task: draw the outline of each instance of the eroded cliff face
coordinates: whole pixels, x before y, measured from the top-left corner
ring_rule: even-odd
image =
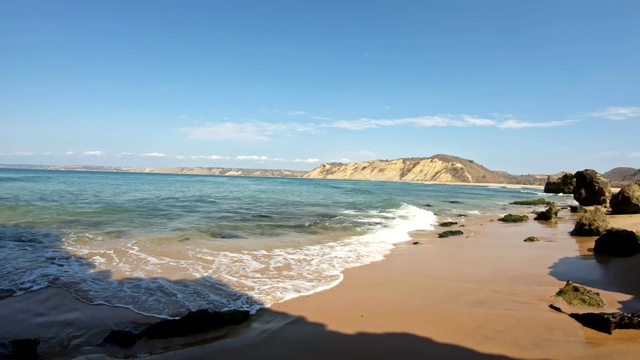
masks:
[[[471,161],[447,155],[437,155],[427,158],[410,158],[391,160],[376,160],[357,163],[344,164],[340,163],[325,163],[303,176],[310,178],[390,181],[417,181],[432,182],[465,183],[487,182],[498,183],[503,182],[503,178],[491,171]]]

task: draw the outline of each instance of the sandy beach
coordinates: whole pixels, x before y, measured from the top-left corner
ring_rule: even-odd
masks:
[[[43,359],[120,357],[132,353],[143,353],[157,359],[294,359],[425,358],[443,358],[600,359],[604,358],[635,359],[640,349],[640,331],[617,330],[611,336],[585,328],[569,317],[549,309],[548,304],[555,304],[570,312],[589,312],[589,308],[573,307],[552,296],[568,280],[598,291],[606,303],[606,308],[598,311],[640,312],[640,284],[635,277],[640,269],[640,257],[624,258],[597,258],[589,251],[595,239],[568,236],[576,218],[565,209],[557,223],[530,221],[524,224],[505,224],[490,218],[467,219],[461,229],[465,235],[439,239],[436,232],[415,232],[412,241],[398,245],[385,260],[347,270],[341,284],[328,290],[280,303],[259,312],[250,323],[218,333],[169,342],[141,343],[127,351],[106,347],[94,347],[110,330],[155,321],[123,309],[83,304],[60,289],[45,289],[21,296],[0,300],[0,315],[5,323],[0,332],[0,339],[35,337],[45,340],[39,349]],[[640,215],[609,216],[613,226],[640,230]],[[65,330],[66,343],[49,345],[46,339]],[[536,236],[542,241],[534,243],[522,242],[527,236]]]

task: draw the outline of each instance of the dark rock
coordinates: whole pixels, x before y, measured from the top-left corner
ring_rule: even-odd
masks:
[[[534,220],[551,221],[557,220],[559,210],[558,209],[555,203],[551,203],[549,207],[544,211],[537,214]]]
[[[543,192],[545,193],[564,194],[572,194],[576,183],[575,177],[573,173],[569,172],[562,172],[557,174],[548,176]]]
[[[636,214],[640,213],[640,181],[627,185],[623,187],[611,198],[610,203],[611,209],[613,214]]]
[[[582,286],[576,285],[570,281],[567,281],[564,287],[560,289],[554,296],[561,298],[570,305],[579,305],[598,308],[602,308],[605,305],[599,294]]]
[[[584,326],[592,329],[601,332],[611,335],[613,331],[617,329],[636,330],[640,330],[640,313],[569,313],[564,312],[562,309],[554,305],[549,305],[550,308],[554,310],[570,316]]]
[[[635,255],[640,252],[640,239],[636,233],[632,231],[623,229],[609,229],[595,241],[595,245],[593,249],[594,252],[599,254],[618,257],[630,257]]]
[[[507,222],[524,222],[529,220],[529,216],[527,215],[520,215],[508,214],[498,219],[498,221]]]
[[[448,201],[448,203],[453,204],[462,204],[462,202],[457,200],[450,200],[452,201]]]
[[[4,342],[0,342],[0,359],[8,359],[25,360],[38,359],[39,357],[37,350],[41,340],[33,339],[19,339],[17,340],[12,340]]]
[[[531,236],[524,239],[524,242],[538,242],[539,240],[538,238],[534,236]]]
[[[601,209],[596,207],[592,209],[588,210],[579,218],[575,225],[573,230],[571,231],[571,235],[578,236],[598,236],[603,234],[609,227],[609,222],[605,214]]]
[[[411,244],[413,245],[417,245],[421,243],[417,241],[416,241]]]
[[[595,205],[608,206],[611,195],[611,189],[609,181],[604,178],[594,170],[587,169],[585,170],[576,172],[575,175],[576,184],[573,191],[574,198],[581,206],[591,206]]]
[[[102,342],[102,344],[107,345],[113,345],[117,346],[121,348],[129,348],[135,345],[138,339],[139,335],[130,331],[124,330],[112,330]]]
[[[553,203],[543,198],[539,198],[537,199],[532,199],[515,201],[510,203],[510,204],[517,205],[550,205]]]
[[[457,223],[459,222],[450,221],[448,222],[443,222],[438,224],[438,226],[445,227],[449,227],[455,225],[459,224]]]
[[[186,336],[216,329],[227,326],[240,324],[246,321],[250,315],[248,311],[236,310],[216,312],[212,312],[205,309],[192,312],[189,313],[179,319],[161,321],[150,326],[145,329],[140,333],[140,337],[145,337],[151,339],[163,339]]]
[[[438,234],[439,239],[440,238],[444,238],[452,236],[459,236],[464,234],[462,231],[458,230],[448,230]]]
[[[583,213],[587,212],[587,209],[585,207],[579,206],[570,206],[570,212],[573,213]]]
[[[612,334],[613,330],[618,329],[623,329],[640,330],[640,313],[571,313],[570,316],[584,326],[603,333]]]

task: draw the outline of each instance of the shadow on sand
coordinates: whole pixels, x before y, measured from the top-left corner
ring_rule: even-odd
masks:
[[[570,280],[578,284],[598,289],[627,294],[632,297],[628,300],[621,302],[622,306],[620,310],[623,312],[640,312],[640,281],[638,281],[638,274],[640,274],[640,254],[627,258],[618,258],[591,253],[590,254],[571,257],[565,257],[560,259],[549,268],[550,270],[549,274],[559,280],[564,281]],[[579,246],[584,241],[581,239],[574,238]]]
[[[39,334],[41,359],[63,359],[85,356],[89,359],[117,358],[198,359],[363,359],[388,358],[411,359],[425,358],[486,359],[508,359],[504,356],[484,354],[468,348],[442,343],[407,333],[375,334],[371,333],[345,334],[329,330],[323,324],[310,322],[303,318],[262,308],[245,324],[203,334],[166,340],[142,340],[131,349],[121,349],[111,345],[100,345],[96,338],[104,338],[114,327],[108,322],[98,320],[91,322],[56,323],[57,316],[47,313],[53,310],[44,308],[34,309],[27,314],[11,316],[22,323],[2,323],[4,328],[34,329]],[[117,310],[126,314],[128,310],[85,304],[91,302],[91,294],[85,291],[78,278],[108,290],[125,294],[139,294],[140,299],[129,299],[133,303],[144,303],[151,298],[166,297],[179,298],[181,294],[172,291],[180,288],[196,296],[210,290],[218,296],[226,295],[242,299],[248,307],[261,305],[256,299],[230,288],[220,281],[212,278],[173,281],[165,278],[138,278],[112,279],[110,271],[97,271],[89,260],[67,253],[60,244],[61,236],[55,232],[12,225],[0,225],[0,261],[12,264],[12,268],[2,270],[17,272],[29,271],[30,275],[38,274],[37,281],[42,282],[44,289],[19,294],[22,290],[18,284],[0,280],[0,308],[5,307],[5,314],[12,312],[8,307],[17,302],[29,303],[29,299],[55,288],[55,294],[64,294],[67,311],[75,306],[108,312]],[[8,249],[24,251],[29,254],[23,261],[19,258],[7,259]],[[0,342],[18,339],[6,337],[7,331],[0,331]],[[213,303],[209,310],[220,310],[224,303]],[[149,326],[132,321],[127,326]],[[191,310],[185,306],[182,314],[171,314],[179,317]],[[131,320],[142,317],[130,311]],[[13,358],[6,354],[0,354],[0,359]],[[74,275],[72,279],[64,279],[65,274]]]

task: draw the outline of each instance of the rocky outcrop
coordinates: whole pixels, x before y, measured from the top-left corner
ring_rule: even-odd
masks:
[[[572,194],[576,183],[575,175],[571,172],[562,172],[557,174],[551,175],[547,178],[547,181],[544,187],[544,193],[565,194]]]
[[[626,185],[620,189],[617,193],[612,196],[610,202],[611,209],[613,214],[636,214],[640,213],[640,180],[634,183]]]
[[[534,220],[549,221],[557,221],[558,215],[559,210],[555,203],[552,203],[546,210],[541,212],[537,214]]]
[[[636,330],[640,330],[640,313],[569,313],[564,312],[561,308],[553,305],[549,305],[550,308],[554,310],[565,314],[576,320],[582,325],[591,329],[608,334],[612,334],[614,330],[619,329]]]
[[[144,338],[151,339],[166,339],[186,336],[206,332],[228,326],[241,324],[249,319],[251,313],[242,310],[220,311],[213,312],[203,309],[204,310],[193,311],[178,319],[164,320],[151,325],[141,331],[137,332],[126,330],[112,330],[102,342],[103,345],[113,345],[124,348],[132,347],[139,340]]]
[[[492,171],[472,161],[453,156],[441,154],[426,158],[406,158],[391,160],[374,160],[356,163],[345,164],[341,163],[327,163],[319,166],[304,176],[310,178],[391,181],[412,181],[458,183],[504,183],[512,181],[506,179],[502,173]]]
[[[570,234],[576,236],[599,236],[609,229],[609,222],[604,212],[601,208],[596,207],[588,210],[579,218]]]
[[[0,342],[0,359],[6,359],[25,360],[38,359],[39,357],[37,350],[40,343],[40,341],[36,339],[20,339],[18,340],[12,340],[4,342]]]
[[[463,231],[459,230],[448,230],[438,234],[438,238],[444,238],[452,236],[459,236],[464,234]]]
[[[586,169],[586,170],[575,172],[575,186],[573,190],[574,199],[582,206],[590,206],[595,205],[608,206],[611,195],[611,189],[609,181],[604,178],[594,170]]]
[[[640,252],[640,238],[635,232],[624,229],[609,229],[595,241],[595,245],[593,251],[598,254],[619,257],[630,257],[635,255]]]
[[[511,222],[509,223],[516,222],[525,222],[529,220],[529,219],[528,215],[507,214],[502,217],[498,219],[498,221],[505,222]]]
[[[559,289],[555,296],[563,299],[568,305],[578,305],[599,308],[604,307],[604,302],[598,293],[579,285],[575,285],[572,281],[567,281],[563,288]]]

